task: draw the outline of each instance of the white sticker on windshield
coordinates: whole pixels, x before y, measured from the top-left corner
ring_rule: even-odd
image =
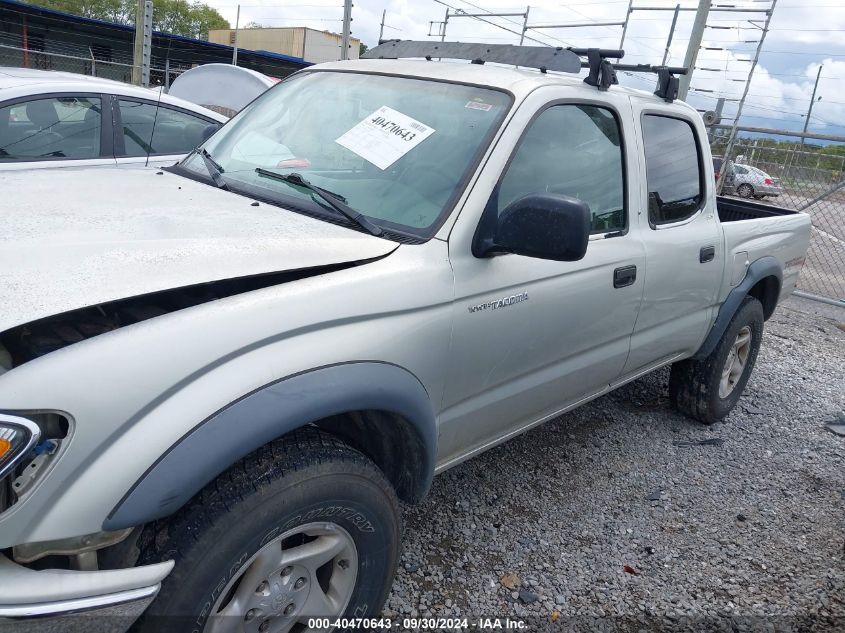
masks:
[[[381,169],[386,169],[433,133],[434,129],[410,117],[388,107],[383,106],[342,135],[336,142]]]

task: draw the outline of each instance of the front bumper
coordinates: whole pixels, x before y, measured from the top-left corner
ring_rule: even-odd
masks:
[[[173,568],[173,561],[126,569],[95,571],[47,570],[37,571],[21,566],[0,554],[0,632],[73,631],[125,631],[153,600],[159,589],[161,582]]]

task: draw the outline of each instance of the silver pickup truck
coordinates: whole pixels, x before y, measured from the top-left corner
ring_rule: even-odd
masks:
[[[695,109],[672,100],[675,78],[659,68],[657,94],[622,88],[613,82],[616,70],[603,52],[437,44],[379,47],[365,60],[318,65],[293,75],[255,100],[195,152],[172,168],[140,170],[69,169],[1,175],[0,264],[0,618],[38,618],[31,626],[79,611],[124,615],[97,621],[140,631],[277,632],[332,629],[346,617],[377,618],[390,589],[400,550],[400,501],[422,500],[435,474],[661,366],[671,365],[670,391],[674,407],[706,424],[718,422],[736,405],[756,361],[765,322],[796,283],[809,241],[808,215],[742,200],[717,200],[705,128]],[[410,60],[405,56],[463,58],[475,63]],[[590,68],[586,82],[577,77],[583,52]]]

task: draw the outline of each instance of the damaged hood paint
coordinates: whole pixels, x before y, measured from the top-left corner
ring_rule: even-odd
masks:
[[[397,243],[338,226],[264,203],[254,206],[254,200],[155,169],[101,169],[70,168],[51,171],[46,178],[43,171],[8,172],[0,176],[0,331],[55,314],[123,298],[211,281],[346,263],[383,256],[395,250]]]

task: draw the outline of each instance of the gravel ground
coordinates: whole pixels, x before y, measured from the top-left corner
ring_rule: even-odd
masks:
[[[422,505],[406,509],[405,552],[384,614],[395,618],[441,616],[524,618],[528,629],[634,631],[691,630],[845,631],[845,438],[826,429],[824,423],[845,418],[845,322],[845,310],[831,307],[828,318],[792,298],[769,320],[756,367],[739,405],[724,422],[707,428],[676,413],[667,405],[668,370],[654,373],[436,477],[431,493]]]

